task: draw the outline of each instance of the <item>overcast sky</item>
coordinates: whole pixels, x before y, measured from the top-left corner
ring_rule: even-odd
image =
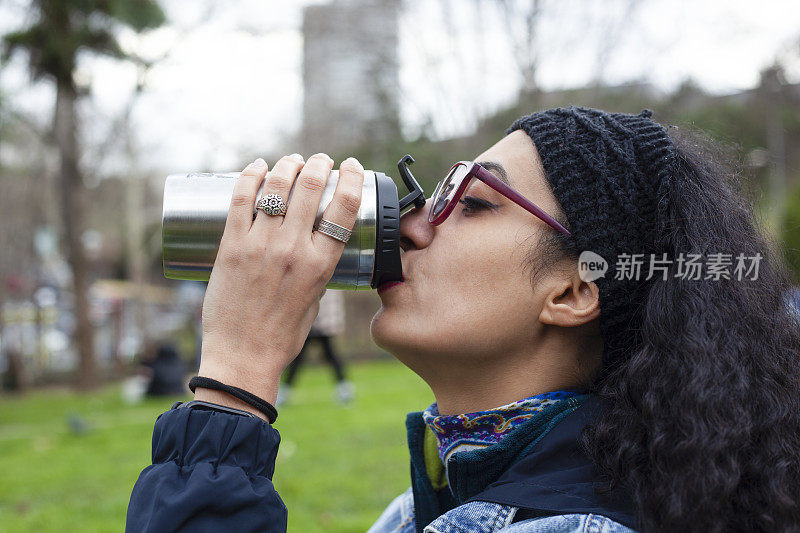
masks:
[[[291,150],[288,141],[300,126],[302,98],[301,74],[302,38],[299,32],[303,6],[321,1],[297,0],[230,0],[225,2],[164,0],[170,24],[143,37],[123,34],[123,45],[154,57],[170,53],[148,76],[147,89],[135,107],[134,122],[144,168],[173,173],[194,170],[234,170],[244,156],[285,148]],[[549,3],[536,41],[541,60],[536,81],[545,89],[577,87],[597,78],[611,84],[644,79],[667,91],[689,77],[711,92],[724,93],[750,88],[757,83],[759,71],[778,57],[789,58],[790,78],[800,82],[798,43],[800,39],[800,2],[796,0],[645,0],[629,12],[630,0],[561,0]],[[426,119],[433,119],[433,133],[441,138],[470,132],[476,118],[512,101],[521,82],[508,37],[508,22],[486,2],[463,0],[407,0],[401,19],[401,109],[404,132],[413,137]],[[91,86],[91,97],[84,109],[85,116],[96,121],[85,129],[88,144],[107,134],[104,125],[128,100],[137,77],[134,67],[105,59],[83,58],[78,78]],[[19,56],[0,71],[0,89],[15,107],[47,121],[52,110],[53,90],[46,82],[32,86]],[[0,1],[0,33],[13,29],[23,22],[25,0]]]

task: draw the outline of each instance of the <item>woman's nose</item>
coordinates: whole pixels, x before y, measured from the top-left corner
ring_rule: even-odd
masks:
[[[403,251],[424,248],[428,246],[433,238],[434,228],[428,221],[428,215],[431,204],[431,200],[427,199],[425,206],[421,208],[413,208],[401,216],[400,223],[400,246]]]

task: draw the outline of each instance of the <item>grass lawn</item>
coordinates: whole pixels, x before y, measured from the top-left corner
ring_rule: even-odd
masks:
[[[118,385],[90,395],[56,391],[32,392],[20,398],[0,396],[0,531],[122,531],[129,495],[141,469],[150,463],[150,445],[153,423],[157,415],[168,408],[175,399],[149,400],[134,406],[123,404]],[[404,426],[405,412],[425,408],[432,400],[432,394],[418,377],[395,361],[378,361],[351,366],[348,373],[356,386],[356,401],[346,409],[333,402],[334,385],[328,367],[308,366],[301,370],[290,405],[283,407],[276,425],[282,436],[275,478],[275,484],[289,510],[289,532],[339,532],[366,531],[389,501],[410,485]],[[82,436],[70,430],[69,418],[76,416],[85,421],[90,429]]]

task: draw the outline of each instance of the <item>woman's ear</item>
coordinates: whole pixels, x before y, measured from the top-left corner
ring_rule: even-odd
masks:
[[[539,317],[541,323],[566,327],[576,327],[590,322],[600,315],[599,290],[595,283],[583,281],[577,273],[573,277],[565,279],[555,280],[545,299],[543,307]]]

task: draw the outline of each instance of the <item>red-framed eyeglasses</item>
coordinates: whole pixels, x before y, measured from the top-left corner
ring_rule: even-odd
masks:
[[[496,191],[522,207],[558,231],[566,235],[570,235],[569,231],[556,220],[478,163],[466,161],[461,161],[454,164],[445,178],[439,182],[431,199],[432,204],[429,213],[428,221],[434,225],[439,225],[449,216],[474,178],[478,179]]]

